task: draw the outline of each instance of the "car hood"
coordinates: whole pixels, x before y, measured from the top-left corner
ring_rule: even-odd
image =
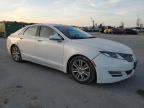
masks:
[[[99,38],[94,38],[90,39],[86,39],[72,40],[73,43],[78,44],[82,44],[80,45],[85,46],[89,47],[87,46],[92,47],[98,49],[102,51],[109,51],[123,53],[132,54],[133,52],[130,47],[129,47],[126,45],[122,44],[118,42],[113,41]]]

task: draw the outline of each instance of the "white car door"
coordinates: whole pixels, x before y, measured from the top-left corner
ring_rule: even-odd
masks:
[[[19,47],[23,56],[26,58],[33,58],[33,59],[37,58],[36,51],[37,51],[36,47],[37,48],[38,43],[37,39],[38,41],[38,36],[35,35],[37,35],[37,31],[38,27],[36,26],[32,26],[28,27],[20,36],[20,40],[21,39],[18,44]]]
[[[63,67],[63,58],[64,46],[64,42],[63,38],[59,35],[58,34],[56,31],[49,27],[45,26],[41,26],[40,29],[39,34],[40,36],[39,45],[37,49],[38,51],[38,55],[40,59],[41,60],[45,63],[51,67],[58,69],[60,69],[60,71]]]

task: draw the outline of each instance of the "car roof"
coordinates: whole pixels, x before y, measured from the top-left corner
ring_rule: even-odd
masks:
[[[40,25],[51,26],[73,26],[71,25],[67,25],[61,24],[57,24],[45,23],[37,23],[39,24],[28,25],[30,26],[37,25],[42,26]]]

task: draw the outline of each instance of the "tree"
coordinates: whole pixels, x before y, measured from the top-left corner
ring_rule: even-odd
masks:
[[[103,27],[103,23],[100,23],[99,27],[101,27],[99,28]]]
[[[120,27],[123,28],[124,28],[124,27],[125,24],[122,20],[121,25]]]

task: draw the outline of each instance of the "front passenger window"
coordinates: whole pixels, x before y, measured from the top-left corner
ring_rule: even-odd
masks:
[[[55,35],[56,32],[52,29],[48,27],[42,26],[40,30],[40,37],[44,37],[48,38],[53,35]]]
[[[57,40],[61,40],[63,38],[59,36],[58,33],[55,32],[54,34],[49,37],[50,39]]]

